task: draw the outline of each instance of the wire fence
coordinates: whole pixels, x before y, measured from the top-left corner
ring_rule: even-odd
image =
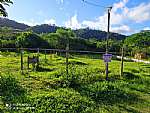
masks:
[[[105,75],[105,63],[103,60],[103,54],[105,54],[105,52],[89,51],[85,51],[67,50],[53,49],[33,48],[1,48],[0,51],[0,71],[3,72],[21,72],[19,71],[26,73],[26,72],[30,73],[35,72],[56,72],[60,70],[68,74],[69,72],[72,73],[71,71],[75,71],[77,68],[81,70],[84,70],[86,67],[86,69],[91,71],[94,73],[100,73],[104,75]],[[120,57],[121,53],[112,52],[108,52],[114,56],[111,58],[115,60],[113,67],[113,63],[110,63],[111,65],[109,69],[109,73],[115,73],[118,77],[120,73],[120,61],[117,61],[115,56],[119,55]],[[37,57],[38,55],[39,61],[38,63],[35,58],[36,57]],[[28,58],[30,58],[34,61],[28,61],[31,59]],[[38,68],[38,69],[35,68],[39,67]],[[114,69],[115,67],[115,71]]]

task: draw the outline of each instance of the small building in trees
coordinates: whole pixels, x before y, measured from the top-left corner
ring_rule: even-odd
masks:
[[[140,59],[145,59],[146,57],[146,53],[142,52],[137,52],[139,53],[135,53],[134,58],[137,59],[142,60]]]

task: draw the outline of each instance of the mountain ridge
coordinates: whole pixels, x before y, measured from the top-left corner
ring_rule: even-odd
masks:
[[[41,33],[48,33],[57,32],[55,31],[59,28],[67,29],[65,27],[61,27],[53,25],[44,24],[33,26],[29,26],[23,23],[16,22],[16,21],[5,18],[1,18],[0,16],[0,27],[10,27],[14,29],[19,29],[20,31],[24,31],[31,30],[36,33],[40,34]],[[86,38],[84,39],[95,38],[100,40],[104,40],[106,38],[107,34],[107,32],[103,31],[97,30],[86,28],[81,28],[83,29],[79,29],[73,30],[77,37]],[[126,38],[126,36],[118,33],[114,33],[112,32],[111,31],[110,36],[112,39],[121,40]]]
[[[24,30],[30,27],[30,26],[27,25],[23,23],[16,22],[16,21],[5,18],[0,17],[0,27],[10,27],[14,29]]]

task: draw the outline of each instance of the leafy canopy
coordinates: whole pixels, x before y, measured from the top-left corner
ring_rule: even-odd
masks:
[[[0,16],[2,16],[7,17],[8,15],[5,8],[4,9],[4,5],[10,6],[8,5],[14,3],[10,0],[0,0]]]
[[[141,33],[134,34],[125,39],[125,45],[128,46],[128,50],[129,49],[133,52],[144,52],[149,53],[150,45],[150,32],[139,32]]]

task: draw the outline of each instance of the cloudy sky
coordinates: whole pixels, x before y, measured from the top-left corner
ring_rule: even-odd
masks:
[[[107,10],[106,8],[93,6],[85,3],[81,0],[13,0],[14,4],[7,8],[9,16],[8,18],[20,22],[27,24],[31,26],[42,24],[55,24],[59,26],[63,26],[75,29],[88,27],[93,29],[97,29],[101,30],[106,31],[107,27]],[[149,30],[150,28],[150,0],[85,0],[101,6],[113,6],[113,8],[111,12],[111,31],[128,35],[132,34],[141,30]]]

